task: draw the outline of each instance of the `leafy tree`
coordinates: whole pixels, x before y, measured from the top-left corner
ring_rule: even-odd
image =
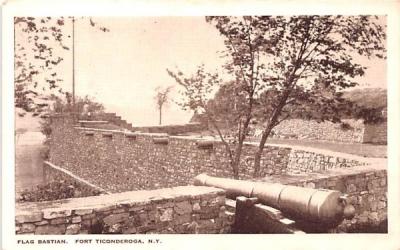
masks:
[[[93,99],[86,95],[84,98],[77,96],[75,103],[75,107],[73,107],[72,102],[72,96],[67,91],[63,98],[55,95],[51,95],[49,99],[52,104],[51,105],[49,112],[50,115],[55,114],[63,114],[67,113],[76,112],[84,117],[88,111],[89,112],[94,115],[104,113],[105,108],[102,103],[97,102]],[[40,121],[41,127],[41,132],[49,138],[52,132],[51,127],[51,119],[45,119]]]
[[[15,95],[15,105],[29,111],[32,109],[29,107],[35,104],[34,98],[45,91],[57,89],[60,93],[64,93],[59,84],[64,80],[57,73],[57,67],[63,60],[63,53],[71,48],[66,44],[71,44],[71,34],[66,34],[66,26],[71,24],[77,20],[72,17],[14,17],[14,24],[15,43],[14,50],[14,73]],[[108,32],[108,29],[97,25],[91,18],[90,20],[90,26],[97,27],[104,32]],[[18,37],[23,33],[23,38]]]
[[[238,167],[243,143],[253,118],[261,119],[264,124],[261,140],[254,160],[255,176],[259,174],[260,161],[265,143],[273,128],[293,115],[322,120],[340,121],[340,112],[351,107],[351,103],[344,101],[341,90],[357,85],[353,78],[364,74],[365,67],[353,61],[354,54],[370,57],[384,58],[385,54],[384,42],[385,34],[383,27],[377,24],[375,16],[294,16],[286,17],[280,16],[232,17],[218,16],[205,19],[214,25],[225,39],[227,63],[223,67],[234,77],[233,96],[240,96],[240,107],[235,110],[230,107],[232,103],[227,103],[226,110],[238,111],[230,116],[237,124],[236,136],[237,140],[235,150],[231,152],[229,143],[223,140],[221,132],[217,131],[227,150],[235,177],[238,177]],[[211,110],[209,97],[214,87],[222,83],[219,76],[204,72],[204,67],[200,67],[192,77],[184,77],[182,72],[168,72],[177,82],[185,88],[186,106],[195,111],[201,107],[215,128],[217,120]],[[222,104],[218,101],[213,104]]]
[[[208,122],[216,131],[220,139],[224,146],[234,178],[239,178],[239,162],[247,127],[243,125],[243,120],[248,119],[246,110],[241,102],[246,102],[245,97],[238,88],[243,88],[242,84],[225,84],[217,73],[213,73],[205,72],[204,65],[200,65],[192,76],[187,77],[180,71],[174,72],[167,69],[168,74],[183,88],[182,94],[183,98],[180,104],[186,111],[188,109],[193,111],[197,114],[204,114]],[[237,125],[234,130],[234,134],[223,129],[227,123]],[[230,100],[223,97],[228,96],[224,94],[234,92],[238,94]],[[217,87],[222,86],[217,94],[217,98],[213,100],[212,97]],[[222,120],[225,124],[220,124]]]
[[[159,125],[163,124],[162,123],[162,109],[169,101],[169,95],[171,91],[173,88],[173,86],[169,86],[165,88],[163,88],[159,86],[155,90],[156,94],[154,97],[155,103],[156,101],[157,108],[159,112]]]
[[[214,24],[224,38],[227,46],[227,53],[231,60],[228,69],[243,81],[249,89],[247,99],[251,100],[258,94],[266,91],[275,94],[267,96],[265,106],[265,123],[259,146],[255,156],[255,175],[259,173],[260,161],[265,143],[273,128],[289,117],[294,110],[299,109],[307,113],[313,109],[314,114],[319,114],[321,119],[327,118],[327,114],[332,115],[330,119],[338,120],[337,113],[341,96],[335,92],[358,85],[353,79],[364,74],[365,67],[354,61],[354,55],[358,54],[362,56],[385,58],[385,32],[383,27],[378,24],[378,17],[368,16],[257,16],[231,17],[219,16],[205,18],[209,22]],[[305,102],[316,105],[301,105]]]

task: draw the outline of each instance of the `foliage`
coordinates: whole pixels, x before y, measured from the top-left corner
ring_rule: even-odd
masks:
[[[63,81],[62,77],[59,77],[57,73],[57,66],[64,60],[63,55],[64,51],[69,51],[70,47],[65,44],[71,44],[71,34],[65,35],[66,31],[66,26],[70,25],[77,20],[72,17],[14,17],[14,27],[16,35],[23,34],[28,38],[26,40],[16,39],[14,51],[14,62],[15,106],[20,107],[28,111],[32,111],[32,108],[35,104],[35,97],[46,91],[57,89],[60,93],[64,93],[59,84]],[[97,24],[90,19],[90,26],[98,26]],[[97,27],[104,32],[110,31],[103,27]]]
[[[61,98],[57,96],[53,95],[52,98],[54,100],[53,107],[53,112],[58,113],[60,113],[75,112],[79,114],[87,113],[89,112],[93,114],[98,113],[103,113],[104,111],[104,107],[102,103],[97,102],[92,98],[87,95],[83,97],[76,96],[75,101],[75,107],[73,107],[72,101],[72,97],[70,93],[66,92],[64,98]]]
[[[77,182],[73,181],[61,180],[63,181],[55,181],[44,184],[40,184],[36,186],[33,190],[24,190],[20,195],[17,202],[31,202],[50,201],[70,198],[74,198],[92,196],[96,196],[100,194],[99,191],[82,188]]]
[[[82,115],[87,115],[89,112],[91,115],[100,114],[104,112],[104,107],[102,103],[97,102],[88,96],[83,97],[76,97],[75,104],[75,108],[73,108],[71,96],[67,91],[64,98],[58,97],[60,96],[53,95],[49,98],[52,103],[50,110],[49,115],[76,112]],[[43,119],[40,121],[41,127],[41,131],[48,139],[50,136],[52,131],[51,128],[51,119]]]
[[[363,76],[365,68],[354,61],[354,55],[358,54],[362,56],[384,58],[386,52],[384,47],[385,33],[384,28],[377,24],[377,17],[367,16],[254,16],[234,17],[218,16],[216,17],[206,17],[207,21],[213,24],[224,38],[227,47],[226,56],[230,59],[225,67],[228,71],[245,83],[246,95],[249,104],[253,103],[257,96],[261,96],[259,105],[265,108],[258,117],[264,117],[264,128],[260,142],[259,149],[255,156],[255,175],[258,174],[261,156],[265,143],[273,128],[296,112],[317,117],[322,120],[328,119],[334,121],[340,121],[339,111],[347,105],[338,91],[358,85],[353,79],[357,76]],[[248,117],[252,118],[254,109],[248,108]]]
[[[211,99],[212,95],[216,87],[221,85],[222,81],[217,73],[213,73],[205,72],[204,65],[200,65],[192,76],[186,77],[184,75],[181,71],[174,72],[168,69],[167,70],[168,74],[184,89],[181,92],[183,98],[179,105],[185,110],[191,110],[198,114],[204,114],[208,122],[217,132],[225,148],[226,153],[229,158],[229,162],[232,169],[233,175],[236,180],[239,176],[239,161],[240,159],[235,156],[239,155],[242,147],[242,143],[237,144],[236,149],[232,151],[232,147],[221,129],[220,125],[218,124],[219,118],[219,108],[224,109],[229,109],[229,106],[220,105]],[[240,119],[240,111],[233,109],[231,111],[233,119],[234,120]],[[230,85],[226,85],[221,89],[224,90],[229,91]],[[227,100],[224,100],[224,105],[228,104]],[[243,131],[241,127],[239,131]],[[223,112],[225,115],[227,112]]]
[[[370,89],[361,89],[345,92],[343,95],[344,98],[350,101],[355,104],[354,108],[351,113],[351,117],[358,119],[363,119],[365,123],[374,124],[382,122],[386,120],[387,100],[387,91],[384,89],[379,89],[374,88]]]
[[[355,103],[360,106],[367,108],[379,108],[383,110],[387,108],[387,91],[386,89],[374,88],[365,88],[363,89],[357,89],[350,91],[346,91],[343,93],[343,97]]]
[[[384,115],[384,110],[383,110],[380,108],[366,108],[361,106],[357,106],[355,110],[355,114],[356,118],[361,119],[363,119],[365,124],[377,124],[386,121],[386,115]]]
[[[155,103],[156,101],[157,108],[159,111],[159,125],[163,124],[162,123],[162,109],[169,101],[169,95],[173,88],[173,86],[169,86],[165,88],[163,88],[159,86],[155,90],[156,94],[154,97]]]

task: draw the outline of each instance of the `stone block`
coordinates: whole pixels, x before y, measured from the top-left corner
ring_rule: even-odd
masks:
[[[49,222],[45,220],[43,220],[41,221],[33,223],[38,226],[42,225],[46,225],[50,223]]]
[[[71,222],[74,223],[78,223],[82,221],[81,216],[74,216],[73,218],[72,216]]]
[[[58,235],[63,234],[66,232],[66,228],[65,225],[61,224],[62,225],[48,225],[40,226],[36,227],[35,232],[35,234],[40,235],[53,235],[51,234]]]
[[[55,225],[60,224],[64,224],[68,221],[67,220],[66,218],[55,218],[57,219],[52,219],[50,222],[50,224]]]
[[[188,214],[192,212],[192,206],[188,201],[184,201],[182,202],[176,203],[174,207],[175,212],[179,215]]]
[[[192,217],[191,214],[182,214],[184,215],[179,215],[174,217],[173,223],[174,225],[178,225],[190,222]]]
[[[81,220],[81,225],[82,229],[90,229],[91,225],[92,225],[91,220],[83,220],[82,222]]]
[[[123,233],[122,232],[123,227],[122,227],[121,223],[115,223],[117,224],[113,224],[108,227],[106,231],[106,233],[117,234]]]
[[[122,229],[122,234],[136,234],[137,232],[137,231],[136,227],[132,226],[125,228]]]
[[[72,225],[68,225],[66,228],[66,230],[65,234],[78,234],[80,230],[81,226],[78,224],[70,224]]]
[[[106,216],[103,220],[103,222],[107,225],[113,225],[117,223],[122,222],[128,219],[129,215],[129,213],[121,213],[117,214],[113,214]]]
[[[113,209],[112,213],[117,214],[117,213],[121,213],[125,212],[125,209],[123,208],[119,208],[114,210]]]
[[[27,212],[25,213],[20,213],[15,216],[15,219],[16,223],[21,223],[34,222],[38,222],[42,220],[42,213],[40,212]]]
[[[31,223],[23,223],[25,224],[21,224],[19,231],[18,229],[19,233],[30,233],[35,231],[35,225]]]
[[[129,208],[128,211],[132,212],[136,212],[140,211],[145,210],[146,206],[144,205],[137,205],[139,206],[134,206]]]
[[[46,209],[44,210],[43,211],[43,218],[46,219],[51,219],[63,217],[67,217],[71,215],[71,210],[64,210],[50,209]]]
[[[76,209],[75,211],[74,209],[74,214],[77,215],[84,215],[93,213],[93,209]]]
[[[167,208],[163,210],[162,209],[160,217],[160,221],[164,222],[165,221],[172,221],[173,217],[173,209],[171,208]]]

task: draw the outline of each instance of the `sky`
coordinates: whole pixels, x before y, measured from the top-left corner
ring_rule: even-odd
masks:
[[[75,26],[75,71],[76,95],[81,96],[89,95],[99,102],[103,103],[107,111],[117,113],[134,125],[158,125],[158,112],[154,101],[155,89],[159,86],[166,87],[177,83],[167,74],[166,69],[179,69],[188,74],[194,71],[197,65],[205,64],[206,69],[213,71],[225,62],[218,52],[224,50],[223,39],[212,25],[206,23],[204,17],[97,17],[93,19],[97,23],[108,28],[110,32],[104,32],[90,26],[88,18],[77,19]],[[368,67],[365,77],[357,79],[360,83],[360,87],[375,87],[386,88],[386,61],[377,59],[369,60],[362,59],[363,64]],[[180,99],[177,85],[171,95],[172,100],[163,112],[163,124],[181,124],[189,121],[192,113],[183,110],[173,102]],[[64,51],[64,61],[59,65],[64,81],[62,86],[64,90],[71,91],[72,81],[72,51]],[[65,23],[65,33],[71,33],[71,24]],[[65,42],[71,43],[70,39]]]

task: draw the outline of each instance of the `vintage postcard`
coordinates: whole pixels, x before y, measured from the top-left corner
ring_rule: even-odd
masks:
[[[82,248],[171,249],[183,248],[206,249],[272,248],[285,249],[399,249],[399,172],[398,168],[399,76],[399,38],[400,4],[396,1],[343,2],[293,1],[211,1],[203,2],[85,1],[78,3],[39,1],[7,1],[2,6],[2,232],[4,249]]]

